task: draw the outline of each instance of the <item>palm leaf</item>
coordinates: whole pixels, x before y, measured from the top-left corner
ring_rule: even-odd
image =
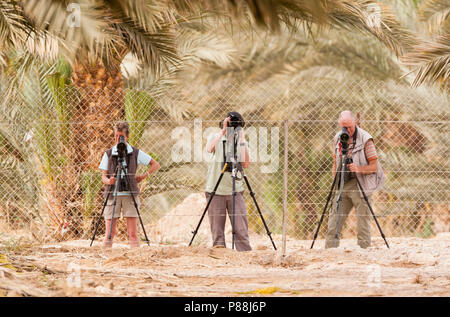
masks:
[[[143,0],[110,0],[108,3],[112,11],[115,16],[121,16],[121,19],[125,21],[132,21],[137,26],[150,33],[154,33],[161,29],[164,24],[170,23],[177,24],[177,17],[174,10],[169,10],[167,6],[164,2]]]
[[[323,27],[341,27],[353,30],[358,30],[373,35],[390,48],[396,55],[400,55],[416,43],[415,36],[403,27],[399,23],[391,13],[388,7],[378,2],[363,0],[342,1],[336,0],[284,0],[280,1],[268,0],[229,0],[215,1],[209,0],[191,1],[189,7],[178,1],[172,0],[172,5],[179,10],[189,10],[193,7],[214,12],[220,16],[232,15],[247,22],[249,14],[254,24],[266,27],[272,30],[279,31],[282,24],[293,30],[297,29],[300,25],[304,25],[307,29],[311,29],[313,24]],[[374,12],[377,22],[374,24]],[[375,12],[371,11],[375,8]]]
[[[70,3],[64,0],[28,0],[22,2],[24,14],[26,15],[35,30],[46,31],[62,39],[75,48],[84,47],[90,49],[94,49],[95,43],[108,36],[102,32],[107,27],[108,23],[103,19],[105,12],[105,8],[97,1],[92,1],[82,0],[75,3]]]
[[[16,1],[6,0],[8,1],[0,1],[0,44],[7,46],[18,46],[22,45],[26,35],[30,30],[29,26],[24,16],[20,6],[18,6]]]
[[[431,34],[438,33],[442,34],[448,31],[450,27],[450,21],[447,19],[450,15],[450,0],[426,0],[419,8],[419,16],[421,20],[426,22],[428,29]]]
[[[153,72],[158,73],[161,71],[160,66],[170,64],[178,64],[178,59],[174,38],[174,34],[171,30],[171,24],[162,25],[160,31],[155,33],[149,33],[142,29],[130,23],[115,24],[115,26],[121,37],[126,47],[141,61],[146,65],[151,67]]]
[[[437,84],[443,89],[448,90],[449,89],[450,67],[450,35],[437,37],[436,41],[426,41],[414,47],[414,50],[402,57],[402,61],[407,65],[413,68],[417,73],[413,83],[414,87],[424,83]]]

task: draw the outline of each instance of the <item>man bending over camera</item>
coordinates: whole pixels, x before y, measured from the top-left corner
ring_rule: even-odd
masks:
[[[348,144],[347,157],[350,159],[346,167],[344,178],[344,187],[342,195],[342,206],[340,212],[340,216],[338,232],[340,234],[346,219],[353,206],[355,209],[357,224],[357,235],[358,245],[362,248],[366,248],[371,245],[370,224],[371,218],[371,214],[368,206],[364,199],[362,194],[358,187],[356,178],[357,178],[369,200],[371,194],[383,185],[385,178],[383,171],[377,158],[377,154],[372,136],[367,132],[356,125],[356,121],[354,115],[349,111],[343,111],[339,117],[339,124],[341,128],[346,128],[349,136]],[[336,201],[329,217],[325,248],[330,248],[339,246],[339,238],[335,242],[335,237],[337,221]],[[334,148],[334,160],[333,175],[335,175],[338,160],[342,149],[342,145],[339,141],[341,132],[338,132],[334,138],[333,146]]]

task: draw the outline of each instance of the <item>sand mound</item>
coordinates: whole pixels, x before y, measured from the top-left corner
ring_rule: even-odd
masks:
[[[169,212],[156,223],[150,227],[150,239],[154,242],[166,244],[188,244],[192,237],[194,231],[200,220],[201,216],[204,211],[207,202],[203,193],[197,193],[187,196],[184,201]],[[211,245],[211,240],[210,225],[207,212],[204,217],[195,239],[192,245]],[[227,218],[225,231],[226,237],[231,236],[231,227]]]

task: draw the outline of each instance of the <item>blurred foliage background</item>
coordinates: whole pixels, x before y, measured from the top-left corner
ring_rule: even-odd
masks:
[[[193,120],[201,117],[204,129],[216,126],[228,111],[235,110],[243,114],[254,134],[261,139],[266,127],[269,138],[278,133],[278,149],[270,148],[268,155],[278,153],[278,169],[266,174],[260,161],[253,164],[248,175],[272,230],[280,233],[283,201],[284,124],[288,126],[288,189],[288,234],[303,239],[311,238],[331,183],[331,140],[337,128],[338,112],[348,109],[358,114],[361,126],[374,136],[379,156],[388,177],[385,188],[374,196],[377,215],[389,235],[417,235],[427,237],[449,229],[449,143],[448,139],[449,113],[450,4],[448,0],[352,1],[267,1],[263,0],[231,1],[79,1],[75,10],[69,10],[65,1],[50,0],[0,1],[0,97],[0,174],[0,212],[3,229],[32,233],[36,239],[64,239],[90,236],[94,217],[101,209],[99,162],[103,151],[113,145],[113,123],[124,118],[131,124],[130,143],[151,154],[162,166],[161,170],[142,185],[143,217],[151,226],[190,194],[203,191],[206,164],[202,162],[174,162],[171,155],[175,141],[171,136],[175,128],[183,126],[193,134]],[[260,233],[263,227],[248,195],[250,229]],[[351,219],[345,234],[354,234]],[[66,234],[62,229],[67,222],[70,230]]]

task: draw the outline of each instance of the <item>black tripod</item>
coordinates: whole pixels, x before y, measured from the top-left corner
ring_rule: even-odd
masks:
[[[113,225],[114,221],[114,216],[117,200],[117,195],[119,184],[122,180],[122,176],[126,176],[124,178],[127,188],[131,188],[129,177],[126,169],[126,165],[125,158],[119,155],[117,159],[117,164],[115,172],[115,176],[116,180],[114,187],[114,195],[113,206],[111,222],[110,230],[108,240],[111,241]],[[94,240],[103,214],[108,201],[110,194],[109,190],[103,205],[102,211],[97,222],[92,239],[91,240],[90,246],[92,246]],[[150,246],[150,243],[146,233],[142,219],[140,215],[138,206],[134,196],[131,190],[130,191],[134,203],[134,207],[135,207],[144,233],[147,244]]]
[[[327,199],[326,203],[317,227],[311,247],[311,250],[313,247],[322,223],[334,190],[336,185],[337,178],[339,174],[339,187],[337,205],[337,220],[335,236],[335,247],[337,246],[337,242],[339,238],[339,229],[340,213],[342,206],[342,197],[344,185],[345,165],[352,163],[352,158],[347,158],[348,144],[342,143],[342,153],[339,164],[340,168],[336,173],[329,193]],[[390,248],[384,234],[366,195],[357,177],[355,176],[358,186],[371,213],[379,230],[381,235],[385,242],[387,248]],[[331,210],[332,206],[332,202],[329,209]]]
[[[195,230],[192,231],[193,235],[189,244],[190,247],[194,239],[213,198],[214,198],[217,189],[226,171],[231,171],[232,183],[232,211],[231,215],[232,237],[232,249],[234,249],[235,233],[235,202],[237,193],[236,188],[237,173],[240,172],[245,181],[258,212],[260,216],[266,231],[267,235],[268,235],[275,250],[277,250],[276,246],[271,236],[271,234],[260,209],[255,197],[255,193],[253,192],[247,177],[244,172],[242,166],[238,161],[236,151],[237,141],[237,137],[240,127],[234,129],[233,134],[233,155],[228,155],[228,158],[224,158],[224,166],[222,170],[218,180],[209,198],[205,209]],[[223,144],[224,154],[225,156],[225,144],[226,140],[223,140]],[[227,167],[231,166],[231,168]]]

